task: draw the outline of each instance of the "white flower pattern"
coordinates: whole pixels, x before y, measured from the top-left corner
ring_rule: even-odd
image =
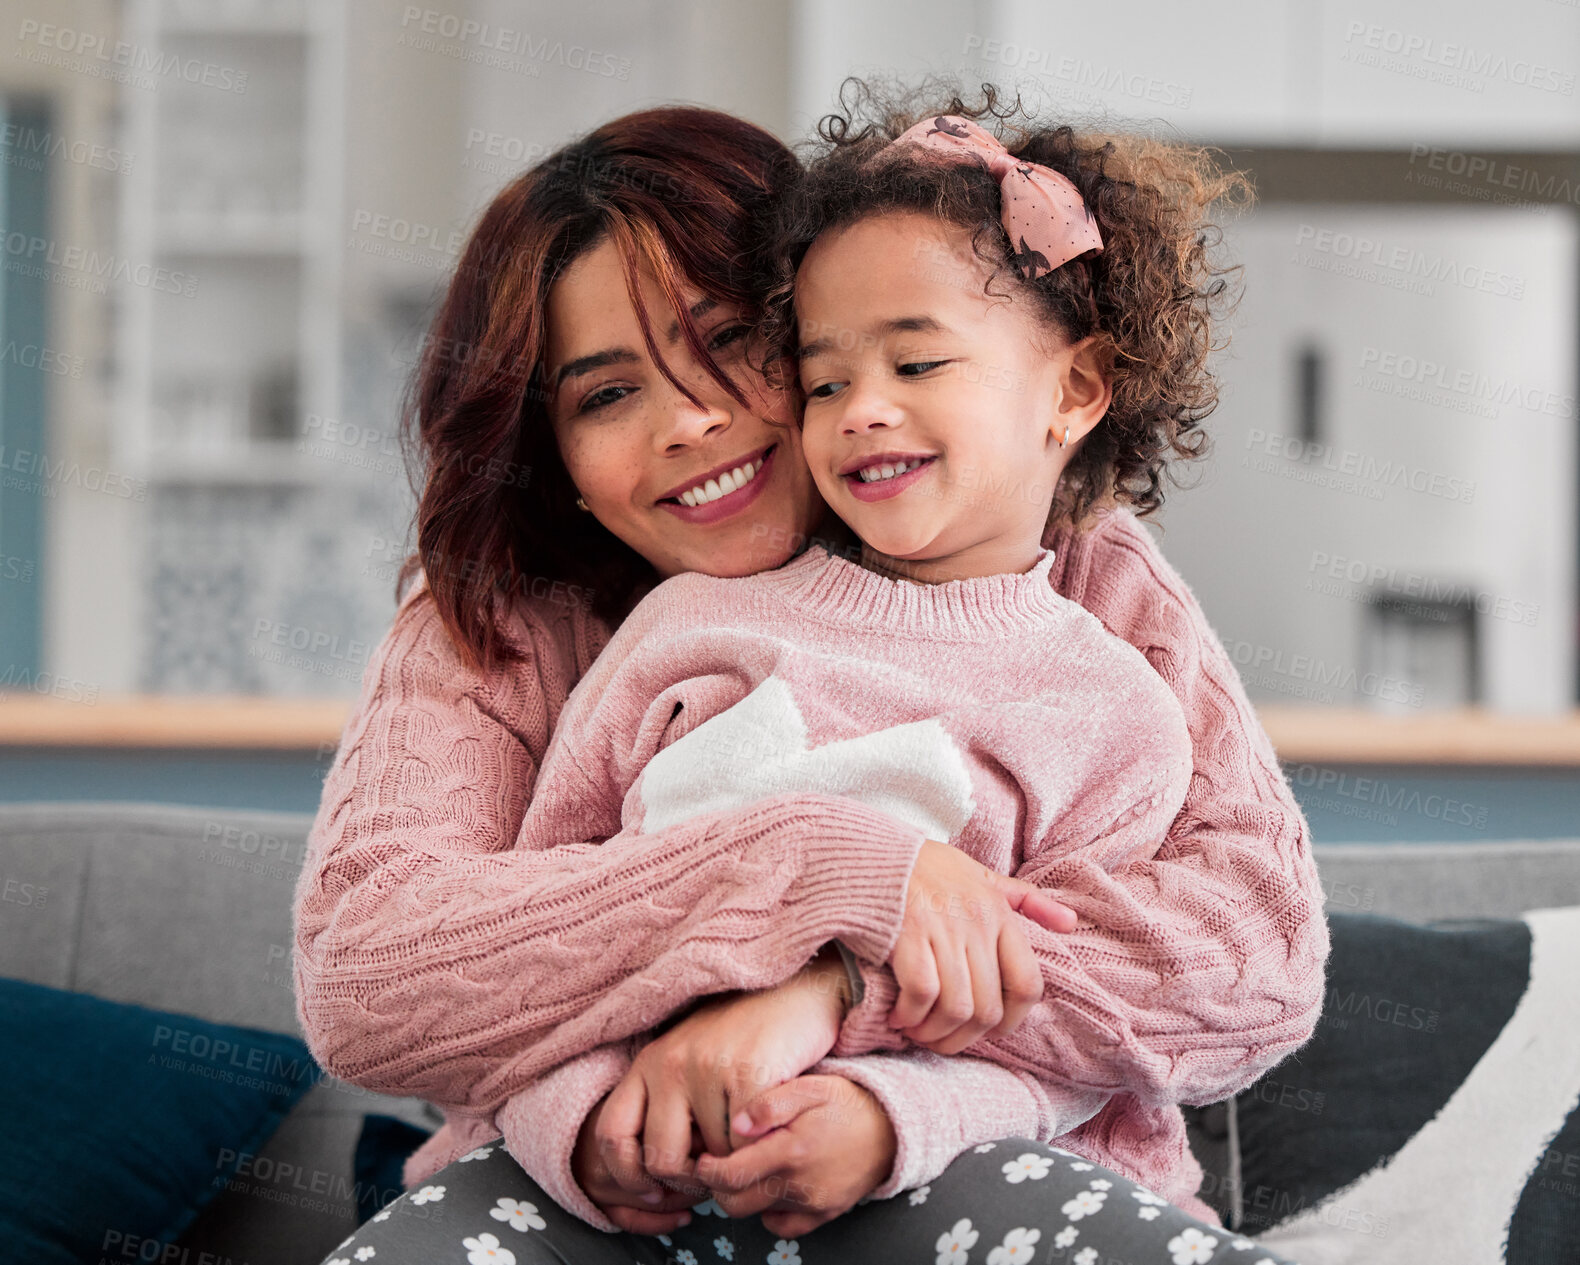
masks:
[[[1002,1166],[1006,1181],[1014,1185],[1027,1180],[1042,1180],[1052,1168],[1052,1161],[1045,1157],[1029,1151]]]
[[[767,1265],[801,1265],[801,1258],[798,1251],[798,1240],[777,1239],[773,1250],[766,1257]]]
[[[935,1244],[937,1253],[936,1265],[965,1265],[970,1248],[976,1244],[979,1235],[968,1218],[962,1218],[948,1231],[940,1235]]]
[[[458,1162],[465,1163],[488,1159],[493,1153],[494,1148],[490,1146],[482,1146],[460,1157]]]
[[[491,1233],[482,1233],[477,1236],[464,1238],[462,1244],[468,1251],[468,1265],[515,1265],[515,1258],[513,1252],[501,1246],[496,1236]]]
[[[1061,1211],[1073,1221],[1095,1214],[1103,1209],[1106,1192],[1088,1190],[1079,1192],[1061,1206]]]
[[[930,1189],[930,1185],[924,1185],[909,1192],[909,1202],[912,1207],[922,1204],[926,1201]]]
[[[1218,1240],[1215,1236],[1205,1234],[1194,1227],[1189,1227],[1170,1240],[1167,1246],[1171,1254],[1172,1265],[1203,1265],[1210,1260]]]
[[[1029,1265],[1035,1256],[1035,1244],[1040,1240],[1041,1232],[1037,1228],[1018,1227],[1009,1231],[1002,1244],[992,1249],[988,1255],[986,1265]]]
[[[371,1246],[365,1246],[357,1249],[354,1255],[357,1261],[364,1262],[372,1258],[376,1255],[376,1249]]]
[[[445,1195],[445,1186],[426,1185],[410,1196],[410,1202],[415,1205],[422,1205],[432,1202],[442,1201]]]
[[[714,1240],[713,1245],[716,1251],[721,1258],[728,1261],[733,1260],[734,1244],[728,1237],[720,1236]]]
[[[529,1229],[544,1230],[547,1226],[546,1220],[539,1214],[536,1206],[530,1202],[502,1197],[496,1201],[496,1206],[489,1211],[489,1215],[493,1218],[507,1223],[511,1228],[524,1233]]]

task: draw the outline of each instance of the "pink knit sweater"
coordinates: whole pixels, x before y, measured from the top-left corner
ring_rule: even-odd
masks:
[[[407,1163],[410,1184],[499,1131],[551,1194],[594,1225],[613,1230],[569,1178],[569,1150],[585,1115],[620,1077],[648,1028],[702,994],[780,983],[829,939],[839,937],[865,961],[866,999],[848,1016],[833,1054],[817,1066],[866,1085],[890,1113],[900,1145],[894,1170],[875,1198],[929,1179],[972,1143],[1014,1133],[1048,1138],[1139,1181],[1199,1217],[1217,1219],[1193,1194],[1202,1174],[1189,1153],[1177,1103],[1211,1103],[1243,1088],[1311,1036],[1321,1004],[1328,937],[1305,825],[1228,660],[1185,587],[1132,516],[1120,511],[1086,535],[1050,534],[1046,581],[1140,651],[1183,708],[1195,764],[1184,804],[1161,842],[1135,839],[1103,866],[1072,859],[1052,883],[1083,918],[1065,937],[1032,929],[1047,985],[1043,1002],[1014,1034],[949,1059],[909,1047],[883,1021],[897,993],[886,965],[922,829],[852,796],[791,790],[670,821],[603,846],[620,825],[587,838],[522,831],[535,778],[567,694],[608,640],[609,630],[579,607],[521,597],[509,612],[508,634],[531,654],[529,667],[482,676],[462,666],[420,584],[408,593],[372,662],[328,779],[297,896],[296,977],[302,1025],[316,1057],[332,1073],[372,1089],[424,1097],[446,1109],[447,1125]],[[1092,1093],[1108,1099],[1088,1120]]]

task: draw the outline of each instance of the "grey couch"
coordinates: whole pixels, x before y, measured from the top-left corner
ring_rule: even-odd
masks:
[[[33,887],[31,904],[0,904],[0,974],[223,1022],[296,1034],[290,963],[292,892],[303,856],[310,816],[125,803],[22,803],[0,805],[0,878]],[[327,1079],[312,1089],[259,1154],[321,1178],[310,1201],[277,1189],[223,1190],[184,1238],[191,1259],[232,1259],[254,1265],[313,1265],[354,1228],[352,1155],[366,1113],[389,1114],[430,1129],[439,1117],[424,1103],[380,1097]],[[1454,916],[1513,916],[1532,908],[1580,902],[1580,841],[1510,842],[1466,844],[1328,845],[1315,849],[1330,910],[1359,909],[1415,920]],[[1235,1188],[1228,1104],[1187,1112],[1193,1147],[1209,1173],[1202,1196],[1231,1218]]]

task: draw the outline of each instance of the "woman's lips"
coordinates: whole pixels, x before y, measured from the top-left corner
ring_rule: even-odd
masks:
[[[749,506],[761,493],[773,469],[778,447],[777,442],[766,450],[758,472],[745,485],[704,505],[688,506],[677,500],[664,500],[657,502],[660,506],[688,523],[710,524],[733,515]]]
[[[857,471],[843,477],[851,495],[865,502],[876,502],[895,496],[923,477],[937,458],[932,456],[913,469],[884,480],[864,482]]]

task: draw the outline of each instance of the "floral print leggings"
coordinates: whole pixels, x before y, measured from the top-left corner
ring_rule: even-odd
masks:
[[[670,1234],[654,1236],[599,1231],[558,1207],[509,1155],[501,1141],[474,1150],[390,1204],[332,1252],[323,1265],[634,1265],[856,1265],[1029,1265],[1040,1261],[1077,1265],[1296,1265],[1251,1241],[1189,1215],[1131,1181],[1064,1149],[1014,1136],[961,1153],[934,1182],[884,1200],[859,1203],[845,1214],[792,1241],[766,1231],[759,1216],[728,1218],[711,1198],[694,1206],[691,1222]]]

